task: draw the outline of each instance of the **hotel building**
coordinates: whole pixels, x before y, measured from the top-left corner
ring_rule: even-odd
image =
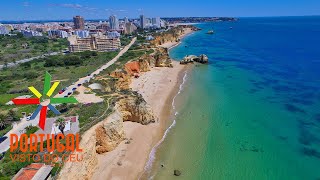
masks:
[[[102,36],[92,35],[90,37],[84,38],[80,38],[74,35],[68,38],[69,44],[69,51],[72,52],[94,51],[103,52],[110,51],[114,51],[119,49],[121,45],[120,40],[119,38],[107,38],[106,36]]]

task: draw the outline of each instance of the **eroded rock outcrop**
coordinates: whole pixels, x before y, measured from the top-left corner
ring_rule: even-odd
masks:
[[[155,60],[155,66],[158,67],[173,67],[171,58],[169,57],[168,50],[167,48],[163,48],[159,47],[156,51],[154,56]]]
[[[116,113],[113,118],[112,118],[108,121],[102,125],[98,126],[95,130],[96,138],[96,151],[99,155],[100,154],[112,151],[113,150],[117,147],[119,143],[123,141],[125,137],[125,133],[124,133],[122,116],[117,111]]]
[[[155,62],[154,58],[150,55],[144,54],[138,60],[129,62],[124,65],[124,70],[129,74],[132,76],[135,76],[135,74],[140,74],[140,72],[146,72],[151,70],[152,69],[150,68],[155,66]]]
[[[167,42],[176,42],[180,41],[180,34],[181,36],[184,32],[184,28],[182,26],[178,26],[178,27],[173,28],[168,31],[164,32],[154,37],[154,40],[151,41],[152,44],[156,46],[161,45]]]
[[[123,120],[124,121],[129,121],[136,122],[141,124],[146,125],[150,123],[154,123],[156,118],[151,108],[146,102],[140,94],[136,95],[138,96],[129,96],[122,99],[117,102],[116,107],[120,112],[122,114]]]
[[[83,157],[82,161],[80,162],[74,162],[70,161],[65,163],[62,169],[59,174],[58,179],[61,180],[85,179],[90,179],[93,174],[96,167],[98,163],[98,160],[96,151],[95,146],[95,142],[94,129],[90,129],[83,135],[81,139],[80,146],[83,150],[83,152],[74,152],[75,155],[76,153],[79,157]]]
[[[145,55],[142,55],[139,59],[139,61],[144,61],[148,62],[149,68],[150,70],[150,67],[155,67],[155,60],[153,56],[154,55],[143,54]]]
[[[109,75],[112,76],[110,77],[117,78],[117,80],[114,84],[114,86],[115,90],[119,91],[124,90],[128,90],[130,86],[131,81],[132,81],[131,79],[131,75],[126,72],[127,71],[121,70],[117,70],[113,72]]]
[[[197,62],[204,64],[208,63],[208,57],[205,55],[203,54],[199,56],[191,55],[189,55],[184,57],[183,60],[180,61],[180,64],[186,64],[190,63]]]

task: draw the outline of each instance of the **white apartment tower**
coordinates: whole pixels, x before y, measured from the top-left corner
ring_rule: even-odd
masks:
[[[116,16],[115,15],[111,15],[109,18],[110,29],[113,30],[119,30],[119,22]]]

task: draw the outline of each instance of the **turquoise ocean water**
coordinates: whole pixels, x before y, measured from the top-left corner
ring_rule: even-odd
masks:
[[[286,179],[313,180],[320,179],[320,17],[280,17],[278,18],[242,18],[237,22],[229,22],[207,23],[195,25],[203,29],[185,38],[180,45],[169,52],[172,59],[181,60],[185,55],[192,54],[196,55],[207,54],[211,63],[207,65],[194,65],[193,69],[185,75],[183,85],[173,104],[175,108],[164,139],[154,150],[155,154],[146,171],[150,179],[217,179],[221,180],[230,179],[258,180],[262,179]],[[179,178],[173,175],[174,168],[180,170],[182,174]],[[206,32],[212,29],[216,30],[214,35],[207,35]]]

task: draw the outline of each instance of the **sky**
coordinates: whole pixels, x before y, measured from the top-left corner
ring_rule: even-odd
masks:
[[[105,19],[112,14],[116,15],[120,18],[126,17],[133,18],[137,18],[141,13],[149,17],[198,17],[202,16],[211,17],[249,17],[272,16],[292,16],[315,15],[320,15],[320,0],[7,0],[1,2],[0,9],[0,21],[17,20],[69,20],[76,15],[80,15],[87,19]]]

